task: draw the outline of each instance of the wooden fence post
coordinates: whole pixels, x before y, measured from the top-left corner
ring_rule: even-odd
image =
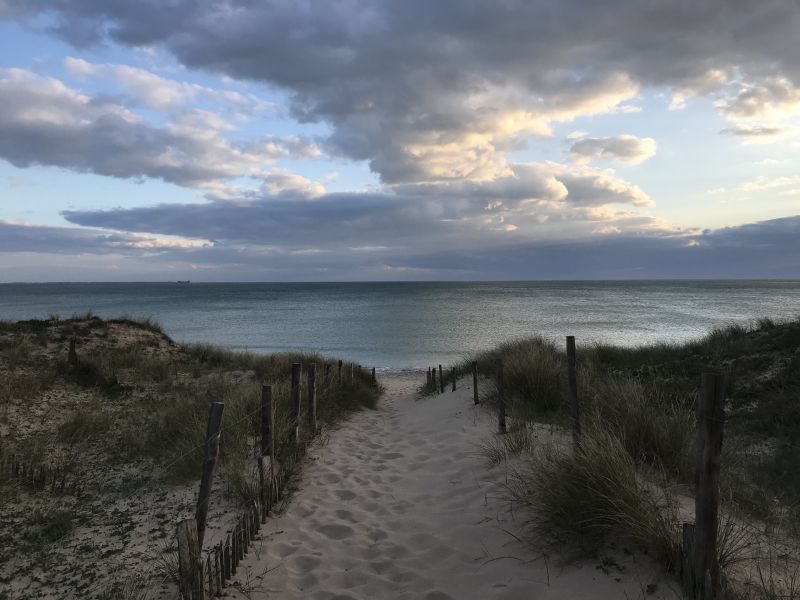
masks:
[[[197,538],[200,549],[202,549],[207,515],[214,472],[219,451],[219,433],[224,405],[220,402],[213,402],[210,408],[207,432],[205,443],[205,456],[200,488],[195,516],[197,527]]]
[[[76,350],[76,339],[74,336],[70,338],[69,344],[68,359],[68,364],[73,368],[77,366],[78,360]]]
[[[452,372],[452,387],[451,391],[454,392],[456,391],[456,371],[455,367],[452,367],[451,374]]]
[[[271,385],[262,385],[261,412],[261,448],[259,464],[260,492],[262,511],[262,520],[266,522],[267,512],[271,506],[271,499],[277,467],[275,461],[274,432],[274,411]]]
[[[375,367],[372,367],[371,378],[372,383],[375,384],[376,382],[376,371]]]
[[[307,378],[308,386],[308,423],[312,438],[317,432],[317,406],[316,383],[316,363],[311,363],[308,368],[308,374]]]
[[[434,394],[436,392],[437,388],[436,375],[436,371],[435,367],[431,367],[431,382]]]
[[[291,380],[290,418],[290,425],[293,429],[293,437],[295,446],[299,445],[300,439],[300,434],[299,419],[301,403],[301,391],[300,387],[301,377],[301,363],[292,363]]]
[[[441,364],[439,364],[438,367],[439,373],[439,377],[440,393],[444,393],[444,385],[443,369]]]
[[[690,600],[694,600],[696,585],[694,575],[694,555],[695,527],[695,523],[683,523],[682,532],[682,540],[680,556],[680,575],[684,591]]]
[[[343,362],[340,358],[338,361],[338,381],[341,386],[342,380],[342,372]]]
[[[717,554],[717,544],[719,501],[719,481],[724,422],[724,385],[722,377],[715,373],[703,373],[701,377],[701,394],[698,405],[698,449],[697,486],[695,496],[695,507],[694,580],[697,598],[704,600],[718,600],[721,586],[720,572]]]
[[[430,367],[428,367],[426,375],[426,386],[429,387],[430,387],[431,383],[431,371]]]
[[[479,404],[478,385],[478,365],[477,361],[473,361],[472,364],[473,386],[473,396],[474,404]]]
[[[497,359],[497,384],[498,406],[498,434],[507,434],[506,417],[506,411],[504,389],[504,378],[503,363],[502,359]]]
[[[566,336],[568,379],[570,399],[571,414],[573,425],[573,439],[576,448],[580,448],[581,430],[579,403],[577,384],[576,359],[575,336]]]
[[[330,385],[330,381],[331,365],[330,363],[325,363],[324,370],[324,386],[326,393]]]
[[[193,519],[186,519],[178,523],[177,532],[179,571],[179,589],[184,599],[191,600],[203,600],[204,596],[203,591],[202,565],[200,557],[197,522]]]

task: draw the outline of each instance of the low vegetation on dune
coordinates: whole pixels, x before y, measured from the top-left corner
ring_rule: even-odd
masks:
[[[0,324],[0,513],[0,590],[0,599],[42,595],[46,597],[173,597],[175,592],[168,580],[172,575],[175,523],[192,513],[197,493],[210,402],[224,402],[219,461],[209,521],[209,529],[225,529],[224,513],[249,504],[258,497],[256,457],[260,431],[261,383],[273,385],[276,454],[280,463],[292,451],[289,421],[290,376],[292,363],[317,364],[318,422],[329,427],[351,411],[374,405],[382,390],[364,373],[338,379],[336,361],[314,354],[253,355],[203,345],[181,346],[169,339],[155,322],[129,319],[104,320],[86,315],[64,320],[57,318]],[[50,472],[67,482],[39,487],[11,472],[7,464],[12,455],[32,473]],[[75,340],[77,361],[68,359],[71,339]],[[307,376],[303,371],[303,411],[305,411]],[[304,438],[311,435],[301,417]],[[333,365],[326,381],[324,364]]]
[[[748,326],[734,325],[717,329],[691,343],[627,348],[603,344],[577,345],[577,372],[583,434],[582,453],[572,452],[566,354],[560,345],[540,337],[512,341],[456,364],[457,373],[470,373],[475,359],[483,380],[482,403],[495,408],[497,360],[502,358],[509,433],[490,440],[482,448],[490,464],[511,458],[510,497],[527,509],[532,540],[592,548],[617,536],[632,540],[661,558],[665,565],[674,568],[681,520],[693,520],[691,500],[697,453],[696,407],[702,371],[721,372],[726,382],[726,413],[721,475],[722,517],[719,555],[735,598],[800,598],[800,444],[800,320],[778,323],[764,318]]]

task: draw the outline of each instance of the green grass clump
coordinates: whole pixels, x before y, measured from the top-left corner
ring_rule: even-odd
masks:
[[[613,538],[627,538],[646,548],[668,564],[673,564],[676,554],[677,520],[672,502],[666,490],[644,481],[639,477],[636,464],[621,441],[613,435],[597,432],[583,438],[580,452],[557,444],[545,445],[528,457],[521,468],[513,472],[508,488],[511,499],[526,510],[527,523],[536,538],[551,546],[566,545],[594,549]]]

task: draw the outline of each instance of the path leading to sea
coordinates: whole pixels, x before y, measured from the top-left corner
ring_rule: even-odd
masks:
[[[419,600],[492,600],[677,598],[646,558],[611,550],[569,565],[523,546],[516,538],[522,531],[524,515],[511,510],[509,501],[503,499],[504,467],[489,469],[477,446],[491,436],[495,419],[472,404],[472,390],[464,380],[457,391],[417,400],[415,389],[424,378],[423,374],[388,374],[380,379],[387,390],[377,409],[358,412],[309,450],[298,490],[283,515],[270,518],[236,573],[236,587],[226,588],[234,598],[294,600],[396,599]]]

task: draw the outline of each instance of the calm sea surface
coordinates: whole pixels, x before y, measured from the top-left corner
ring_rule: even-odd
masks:
[[[566,334],[576,335],[579,343],[606,341],[630,346],[658,341],[680,341],[698,337],[715,325],[749,321],[759,317],[792,318],[800,316],[800,281],[662,281],[650,282],[367,283],[259,284],[154,283],[0,284],[0,319],[44,318],[55,313],[63,317],[90,310],[100,316],[152,317],[162,324],[169,335],[180,342],[204,342],[257,352],[312,350],[381,368],[409,368],[449,362],[507,339],[538,333],[560,340]]]

